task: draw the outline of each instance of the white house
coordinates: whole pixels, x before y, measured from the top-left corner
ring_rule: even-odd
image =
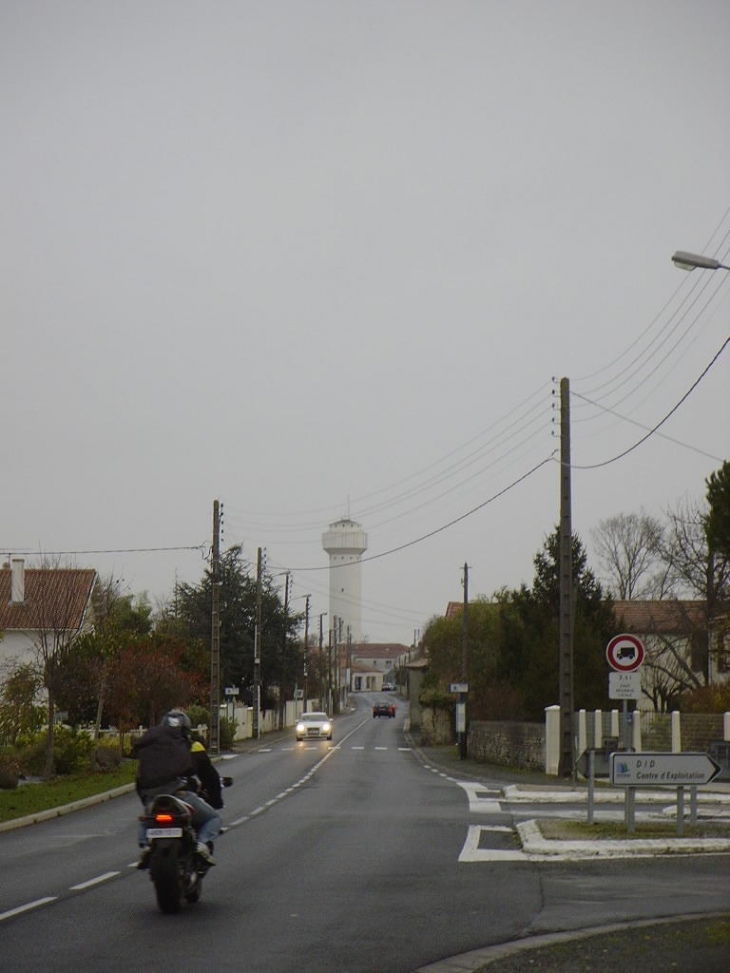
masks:
[[[92,569],[52,568],[29,569],[25,567],[24,558],[13,558],[10,565],[6,564],[0,569],[0,680],[15,664],[35,661],[41,646],[49,653],[59,646],[66,645],[79,635],[91,630],[93,626],[92,595],[98,574]]]

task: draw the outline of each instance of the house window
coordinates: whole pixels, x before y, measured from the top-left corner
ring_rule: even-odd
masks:
[[[730,672],[730,648],[724,633],[718,639],[716,654],[716,671],[719,673],[726,673]]]
[[[705,672],[707,656],[707,637],[706,633],[696,632],[690,637],[691,660],[690,664],[693,671],[698,672]]]

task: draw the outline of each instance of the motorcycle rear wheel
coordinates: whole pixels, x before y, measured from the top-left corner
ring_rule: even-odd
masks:
[[[184,896],[185,883],[184,864],[178,856],[174,847],[168,847],[154,852],[150,867],[150,873],[155,889],[158,906],[164,914],[175,914],[181,910]]]

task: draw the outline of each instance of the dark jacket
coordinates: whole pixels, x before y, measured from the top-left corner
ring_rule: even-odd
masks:
[[[137,788],[139,792],[173,783],[179,778],[186,777],[196,772],[190,750],[190,745],[181,727],[172,727],[165,725],[159,725],[148,729],[133,748],[133,755],[138,758],[137,781]]]
[[[215,809],[219,809],[223,807],[221,780],[203,745],[198,742],[193,742],[191,750],[191,756],[193,761],[194,771],[202,786],[204,799]]]

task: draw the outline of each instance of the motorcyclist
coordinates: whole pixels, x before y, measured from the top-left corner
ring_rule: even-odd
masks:
[[[197,768],[205,775],[206,780],[202,782],[213,799],[221,808],[220,781],[203,747],[203,760],[198,749],[193,753],[191,749],[191,721],[182,710],[176,709],[166,713],[160,724],[147,730],[133,748],[133,755],[138,759],[137,780],[137,793],[145,807],[157,795],[171,793],[178,796],[193,808],[192,822],[197,834],[197,853],[209,867],[216,864],[208,844],[220,833],[221,819],[216,810],[197,793],[189,779],[197,775]],[[150,854],[144,823],[140,821],[139,842],[142,852],[137,867],[143,869],[148,866]]]

